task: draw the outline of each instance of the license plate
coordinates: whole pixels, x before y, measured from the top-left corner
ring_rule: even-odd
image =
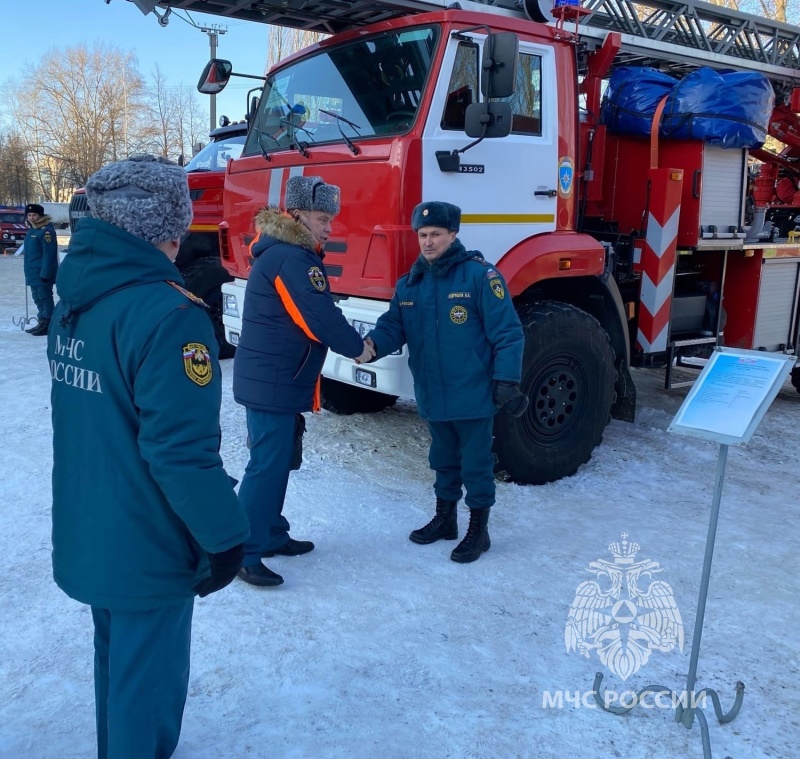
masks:
[[[376,387],[376,376],[374,372],[364,369],[357,368],[355,371],[355,380],[357,384],[369,387]]]

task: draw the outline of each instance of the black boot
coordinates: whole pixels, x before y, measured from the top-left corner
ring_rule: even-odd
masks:
[[[46,336],[48,332],[50,320],[49,318],[43,318],[36,327],[37,328],[30,330],[26,331],[33,336]]]
[[[284,580],[282,576],[270,570],[260,562],[257,564],[245,567],[239,570],[238,575],[239,578],[249,584],[261,587],[274,587],[283,584]]]
[[[419,544],[430,544],[441,539],[454,540],[458,537],[456,501],[447,501],[437,497],[436,502],[436,513],[432,520],[425,526],[410,533],[409,540]]]
[[[30,334],[38,329],[40,325],[40,322],[37,318],[37,323],[32,326],[24,330],[25,332]]]
[[[451,553],[451,560],[460,563],[468,563],[473,562],[479,558],[483,552],[489,550],[491,544],[488,532],[488,522],[490,507],[475,509],[470,509],[470,523],[466,534],[463,540]]]

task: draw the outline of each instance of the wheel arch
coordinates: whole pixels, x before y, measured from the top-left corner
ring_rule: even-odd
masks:
[[[606,331],[615,353],[617,366],[629,367],[630,363],[630,338],[623,300],[616,282],[605,267],[606,251],[602,244],[588,235],[569,232],[558,232],[529,238],[513,248],[496,265],[504,276],[515,303],[529,303],[542,300],[552,300],[575,306],[593,316]]]

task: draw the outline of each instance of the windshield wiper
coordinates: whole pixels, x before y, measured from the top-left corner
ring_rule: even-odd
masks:
[[[360,138],[359,126],[346,118],[334,112],[319,108],[318,111],[335,118],[341,135],[349,149],[353,152],[354,155],[359,155],[361,151],[344,132],[340,122],[348,124],[356,133]]]
[[[268,135],[256,126],[254,125],[253,129],[257,132],[258,145],[262,155],[266,161],[271,161],[272,159],[271,155],[264,146],[262,139],[265,137],[273,140],[279,149],[280,145],[279,141],[270,135]]]
[[[196,168],[188,169],[186,173],[209,172],[212,170],[210,168],[202,167],[198,167]]]
[[[280,118],[280,124],[286,127],[286,131],[289,142],[289,147],[297,150],[305,158],[309,158],[310,154],[308,150],[308,142],[301,141],[296,138],[295,133],[299,130],[304,132],[308,135],[312,142],[314,142],[313,135],[301,125],[294,124],[293,117],[296,115],[301,115],[305,113],[305,107],[302,112],[294,109],[289,113],[289,118]],[[298,106],[293,107],[298,109]]]

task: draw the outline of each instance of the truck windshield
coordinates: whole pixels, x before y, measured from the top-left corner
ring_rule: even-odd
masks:
[[[26,218],[23,212],[19,212],[15,213],[11,212],[0,212],[0,223],[25,224]]]
[[[286,148],[299,142],[309,147],[322,143],[343,142],[342,129],[350,139],[398,134],[408,131],[414,122],[430,68],[438,34],[438,27],[423,27],[399,32],[385,33],[327,49],[289,65],[267,78],[256,116],[244,150],[245,156]]]
[[[236,159],[241,155],[245,140],[245,134],[234,135],[209,143],[188,162],[185,167],[187,172],[200,171],[224,171],[229,159]]]

